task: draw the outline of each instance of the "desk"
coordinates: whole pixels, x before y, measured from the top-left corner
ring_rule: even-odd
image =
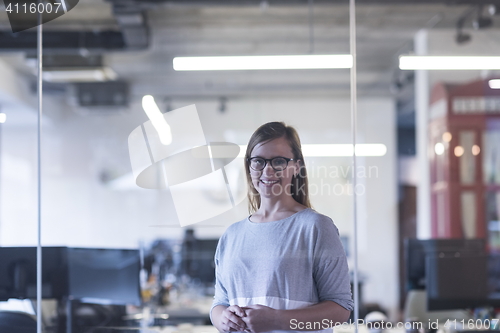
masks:
[[[142,328],[127,328],[126,330],[131,332],[150,333],[220,333],[214,326],[208,325],[200,325],[182,324],[177,326],[154,327]],[[349,327],[338,327],[334,329],[334,333],[354,333],[355,331],[354,324]],[[384,330],[383,333],[406,333],[405,329],[391,329],[389,330]],[[370,333],[370,330],[364,325],[359,325],[358,333]]]
[[[181,316],[187,315],[198,314],[199,316],[203,316],[208,317],[214,300],[213,296],[195,299],[197,301],[187,302],[176,302],[171,304],[164,308],[162,308],[162,312],[176,317],[178,316],[183,317]]]
[[[156,327],[147,328],[146,330],[141,331],[141,333],[220,333],[214,326],[210,325],[198,325],[183,324],[176,326]]]
[[[123,327],[102,327],[92,328],[91,332],[100,333],[101,331],[106,333],[111,332],[123,333],[127,332],[134,333],[194,333],[220,333],[214,326],[208,325],[199,325],[183,324],[178,326],[150,327],[145,328]]]
[[[173,303],[168,306],[155,309],[146,308],[140,309],[143,312],[131,313],[126,317],[131,325],[138,326],[145,323],[155,326],[160,325],[163,327],[174,327],[181,326],[184,324],[191,325],[191,327],[196,327],[210,324],[210,319],[209,314],[213,301],[213,297],[204,297],[192,302],[177,302]]]

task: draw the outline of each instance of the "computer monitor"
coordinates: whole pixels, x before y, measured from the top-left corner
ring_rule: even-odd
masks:
[[[140,257],[139,250],[110,249],[75,248],[68,248],[69,296],[76,300],[89,303],[110,304],[134,304],[138,305],[141,303],[140,288]]]
[[[141,304],[139,275],[140,269],[139,250],[52,247],[42,247],[42,298],[61,300],[67,298],[90,303],[113,304]],[[36,247],[0,247],[0,301],[12,298],[36,298],[36,261]]]
[[[0,301],[4,301],[10,298],[24,299],[27,298],[36,298],[36,284],[37,260],[36,247],[0,247]],[[65,247],[44,247],[42,250],[42,298],[48,299],[49,298],[59,299],[66,295],[68,290],[67,279],[67,259]]]
[[[488,284],[492,293],[496,293],[500,298],[500,254],[498,253],[490,253],[489,255],[488,270],[488,277],[489,279]]]
[[[485,255],[471,255],[464,253],[457,255],[449,255],[441,253],[440,255],[429,255],[426,259],[427,304],[428,310],[443,310],[464,309],[489,305],[488,294],[488,274],[487,270],[488,262],[488,257]]]
[[[182,257],[185,273],[193,279],[206,284],[211,284],[215,282],[215,268],[214,259],[216,248],[218,243],[218,239],[195,239],[187,248],[186,245],[183,249]]]
[[[426,289],[426,256],[430,254],[434,255],[443,254],[455,256],[457,253],[467,254],[486,255],[486,244],[484,239],[430,239],[426,240],[412,239],[405,239],[404,247],[405,265],[405,272],[406,290]]]

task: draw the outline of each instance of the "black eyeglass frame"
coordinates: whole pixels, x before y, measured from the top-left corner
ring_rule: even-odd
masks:
[[[284,171],[288,167],[288,163],[291,161],[298,161],[298,159],[292,159],[279,156],[270,159],[266,159],[261,157],[255,156],[257,157],[253,157],[247,158],[247,163],[248,161],[249,168],[255,171],[260,171],[264,170],[268,163],[269,162],[274,171]],[[287,161],[285,168],[278,170],[274,167],[272,161],[276,159],[283,159]],[[251,163],[251,161],[254,159],[259,159],[264,160],[265,163],[263,167],[259,170],[252,168]]]

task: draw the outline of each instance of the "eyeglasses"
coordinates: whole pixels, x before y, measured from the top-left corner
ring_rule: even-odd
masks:
[[[271,159],[266,159],[259,157],[251,157],[253,158],[248,158],[247,160],[249,164],[250,168],[256,171],[262,171],[266,166],[269,161],[271,163],[270,164],[275,171],[281,171],[285,170],[288,165],[289,161],[296,161],[296,159],[292,159],[281,157],[275,157]]]

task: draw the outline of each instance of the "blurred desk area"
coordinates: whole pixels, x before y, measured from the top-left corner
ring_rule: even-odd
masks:
[[[465,330],[499,330],[499,325],[492,324],[500,315],[496,309],[500,307],[499,280],[499,266],[498,255],[487,251],[485,239],[431,239],[427,240],[407,239],[405,243],[405,270],[407,295],[404,311],[404,322],[422,322],[426,330],[435,331],[439,327],[427,327],[429,322],[438,323],[443,332],[451,332]],[[452,327],[441,327],[448,322],[455,322],[459,324]],[[490,324],[485,327],[485,322]]]
[[[217,243],[217,239],[196,239],[192,231],[187,230],[182,240],[158,240],[139,249],[105,249],[58,247],[44,247],[42,251],[42,303],[43,333],[123,332],[134,331],[151,332],[208,333],[217,331],[211,325],[209,316],[214,290],[215,271],[213,260]],[[497,284],[500,270],[496,256],[487,256],[485,241],[481,239],[435,239],[431,240],[407,240],[405,248],[407,285],[407,300],[404,311],[403,322],[420,322],[424,324],[424,331],[437,331],[426,326],[429,321],[445,324],[447,320],[483,322],[497,318],[499,314],[493,310],[500,306]],[[0,247],[0,301],[9,301],[0,303],[0,333],[34,332],[34,324],[36,289],[36,247]],[[25,322],[32,330],[16,331],[8,327],[9,322]],[[442,333],[450,333],[461,330],[446,330],[440,327]],[[393,333],[396,327],[384,330]],[[342,333],[343,328],[337,328],[336,332]],[[368,329],[368,333],[380,333]]]
[[[187,231],[183,240],[157,240],[149,248],[133,249],[105,249],[58,247],[42,247],[42,312],[44,333],[69,333],[129,330],[135,328],[145,330],[152,327],[181,327],[188,328],[210,325],[209,313],[213,299],[215,274],[213,261],[217,240],[196,240],[192,231]],[[37,283],[36,276],[37,264],[35,247],[0,247],[0,322],[0,333],[22,333],[36,332],[36,323],[33,318],[36,309]],[[13,329],[16,325],[24,329],[17,331]]]

